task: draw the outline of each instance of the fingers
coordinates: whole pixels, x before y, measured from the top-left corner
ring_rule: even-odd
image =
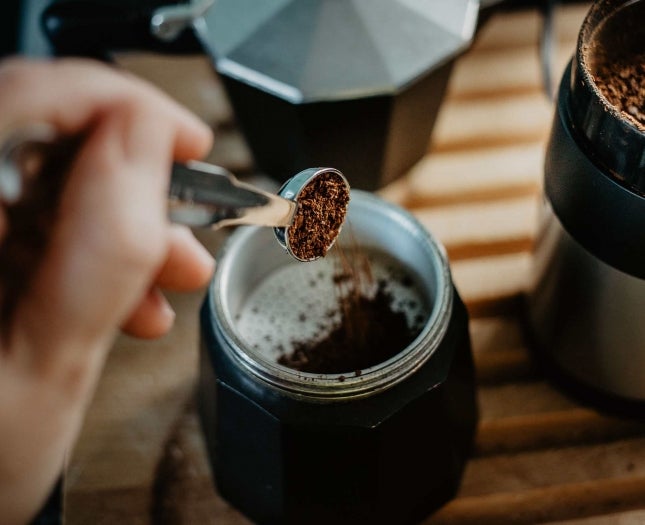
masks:
[[[180,226],[172,226],[170,232],[170,245],[166,261],[161,268],[155,281],[155,287],[151,289],[137,306],[121,329],[131,336],[149,339],[165,335],[170,329],[175,316],[170,306],[161,293],[159,288],[177,291],[190,291],[195,290],[205,285],[211,277],[214,267],[214,260],[208,251],[197,241],[188,228]]]
[[[168,255],[156,278],[155,284],[162,288],[174,291],[190,291],[204,286],[211,277],[214,267],[214,259],[210,254],[194,236],[188,228],[181,226],[173,225],[170,229],[170,242]]]
[[[168,288],[189,289],[204,282],[212,269],[212,263],[187,235],[168,228],[166,216],[168,178],[172,160],[202,155],[210,145],[210,132],[195,118],[147,85],[95,65],[78,61],[66,61],[59,64],[39,63],[25,72],[23,63],[0,67],[0,125],[4,109],[8,111],[3,74],[12,78],[9,83],[22,84],[26,75],[32,79],[22,86],[28,102],[9,114],[15,119],[37,120],[44,115],[66,133],[82,128],[84,140],[72,164],[62,198],[58,219],[47,253],[27,295],[16,312],[16,322],[25,351],[33,354],[33,361],[39,369],[62,374],[88,366],[94,371],[89,374],[95,378],[103,360],[101,353],[87,351],[100,345],[105,352],[118,326],[125,325],[132,332],[148,338],[160,335],[169,328],[172,318],[165,300],[153,286],[156,277]],[[40,86],[32,85],[40,79]]]
[[[51,244],[50,251],[43,264],[42,288],[48,288],[59,300],[58,311],[81,321],[78,325],[91,339],[107,326],[119,325],[146,291],[166,258],[169,242],[165,214],[165,186],[173,140],[173,131],[168,119],[155,119],[148,107],[122,107],[103,118],[91,133],[78,155],[68,179],[60,210],[60,221]],[[95,287],[69,289],[64,284],[72,275],[80,282],[95,283]],[[156,129],[160,121],[165,125]]]
[[[116,327],[122,323],[146,292],[165,259],[168,248],[168,234],[165,221],[163,188],[168,152],[172,142],[170,126],[162,126],[160,133],[151,135],[146,157],[138,158],[124,148],[123,141],[142,131],[129,128],[143,126],[129,108],[110,113],[95,125],[80,150],[71,169],[59,211],[60,218],[54,230],[48,250],[26,296],[17,310],[15,324],[30,338],[28,348],[38,349],[39,366],[47,368],[52,360],[64,362],[63,353],[71,353],[84,346],[93,347],[96,340],[108,340]],[[65,340],[65,347],[52,352],[51,360],[44,358],[43,345],[51,345]],[[145,122],[149,116],[144,110],[139,116]],[[69,355],[70,362],[78,359],[78,355]]]
[[[76,134],[85,129],[94,122],[117,107],[146,105],[157,109],[161,119],[168,117],[172,120],[176,136],[174,155],[177,161],[204,157],[212,144],[212,133],[208,127],[188,111],[172,101],[169,97],[138,78],[115,70],[93,61],[80,59],[69,59],[54,61],[30,61],[22,59],[11,59],[0,62],[0,131],[35,121],[44,121],[54,125],[63,134]]]
[[[158,288],[154,287],[146,293],[122,328],[125,333],[135,337],[146,339],[152,339],[160,337],[166,334],[171,328],[175,318],[175,313],[170,305]]]

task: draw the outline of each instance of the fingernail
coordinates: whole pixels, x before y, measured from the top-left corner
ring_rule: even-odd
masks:
[[[162,306],[164,315],[168,318],[173,321],[176,317],[176,313],[168,301],[164,298],[163,297],[163,301]]]
[[[200,260],[199,262],[205,266],[211,268],[211,274],[215,267],[215,260],[212,254],[200,243],[199,244],[198,256]]]
[[[160,305],[162,315],[167,319],[171,321],[175,321],[176,313],[166,298],[161,291],[157,288],[153,288],[150,292],[154,295],[155,301]]]

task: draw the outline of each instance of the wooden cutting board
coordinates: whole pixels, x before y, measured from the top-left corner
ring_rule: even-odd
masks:
[[[471,50],[458,60],[428,153],[405,177],[381,191],[383,197],[410,209],[447,247],[456,284],[469,309],[481,414],[474,457],[468,462],[459,496],[426,521],[427,525],[564,523],[585,525],[645,523],[645,423],[605,416],[568,398],[546,382],[531,362],[520,327],[518,305],[528,283],[540,201],[543,153],[552,117],[552,104],[543,92],[538,55],[538,42],[541,20],[536,12],[522,11],[497,15],[488,21]],[[151,343],[123,337],[115,345],[77,445],[70,459],[66,482],[66,522],[72,524],[103,523],[143,523],[240,525],[250,523],[215,494],[191,398],[197,373],[197,312],[203,293],[170,297],[177,312],[177,325],[165,339]],[[153,56],[131,55],[119,59],[125,67],[161,86],[213,124],[217,142],[210,159],[240,174],[253,172],[249,155],[237,130],[222,90],[204,58],[171,59]],[[558,79],[572,51],[587,6],[560,7],[556,12],[554,78]],[[202,231],[199,238],[214,251],[222,238]]]

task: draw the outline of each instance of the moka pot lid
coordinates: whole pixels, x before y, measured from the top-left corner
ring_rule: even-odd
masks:
[[[417,79],[448,62],[468,47],[475,31],[480,0],[262,0],[217,0],[193,26],[204,47],[212,56],[219,72],[293,103],[341,100],[395,94]]]

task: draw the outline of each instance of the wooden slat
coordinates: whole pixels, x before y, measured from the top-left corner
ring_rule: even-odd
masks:
[[[542,185],[543,171],[544,143],[540,141],[531,143],[498,147],[481,148],[458,152],[433,153],[420,160],[402,180],[380,191],[384,198],[408,208],[428,207],[459,203],[488,202],[504,199],[538,194]]]
[[[577,408],[533,414],[527,406],[527,413],[483,421],[480,425],[476,441],[476,455],[483,456],[504,453],[518,453],[523,451],[553,447],[566,447],[584,444],[609,442],[613,440],[645,435],[645,424],[641,421],[620,419],[601,415],[591,409]]]
[[[450,80],[450,96],[453,100],[460,99],[468,99],[488,97],[493,98],[542,92],[544,91],[540,57],[533,45],[524,47],[508,48],[485,52],[470,53],[457,63]],[[575,51],[575,42],[571,41],[565,46],[556,47],[551,69],[554,79],[559,80],[567,64]]]
[[[524,46],[535,46],[539,38],[542,21],[537,10],[532,9],[498,14],[489,19],[479,33],[473,45],[473,53],[480,50],[503,49],[514,48]],[[589,8],[589,4],[571,5],[557,7],[554,14],[555,26],[555,38],[557,42],[566,44],[574,41],[583,19]]]
[[[608,480],[645,478],[645,463],[633,459],[645,455],[645,439],[641,436],[628,439],[612,440],[611,442],[591,443],[580,442],[573,446],[561,446],[557,448],[541,448],[534,450],[528,450],[521,454],[500,454],[474,458],[468,464],[458,495],[465,498],[504,493],[515,493],[553,486],[563,486],[592,481],[602,482]]]
[[[628,479],[614,479],[547,487],[519,492],[502,493],[476,497],[459,498],[451,502],[422,524],[426,525],[531,525],[548,521],[589,516],[638,508],[642,507],[645,496],[645,477]]]
[[[539,377],[538,372],[535,365],[525,349],[515,349],[511,350],[503,350],[493,353],[475,353],[474,358],[477,377],[477,383],[480,387],[512,382],[533,381]]]
[[[540,375],[525,346],[523,332],[517,318],[492,317],[470,319],[470,329],[478,386],[490,386],[513,382],[519,382],[536,381]]]
[[[452,261],[485,256],[530,251],[536,231],[539,199],[536,195],[522,198],[495,202],[485,202],[439,207],[421,208],[414,211],[416,218],[444,244]]]
[[[432,149],[439,152],[526,143],[545,140],[549,132],[552,118],[552,107],[550,101],[539,92],[497,99],[452,100],[448,99],[439,112],[432,139]]]
[[[579,406],[575,402],[558,391],[541,378],[540,381],[503,383],[491,386],[481,386],[478,390],[481,423],[530,414],[532,416],[539,414],[573,410]]]
[[[524,337],[517,316],[512,317],[491,317],[487,318],[471,319],[470,324],[470,330],[472,341],[473,351],[475,355],[488,354],[519,348],[524,346]]]
[[[517,313],[521,303],[523,294],[528,286],[532,264],[531,254],[524,253],[459,260],[451,264],[453,280],[472,316],[479,317]]]
[[[641,525],[645,523],[645,511],[641,510],[635,510],[637,511],[632,511],[608,514],[586,518],[561,521],[549,521],[547,525]]]

